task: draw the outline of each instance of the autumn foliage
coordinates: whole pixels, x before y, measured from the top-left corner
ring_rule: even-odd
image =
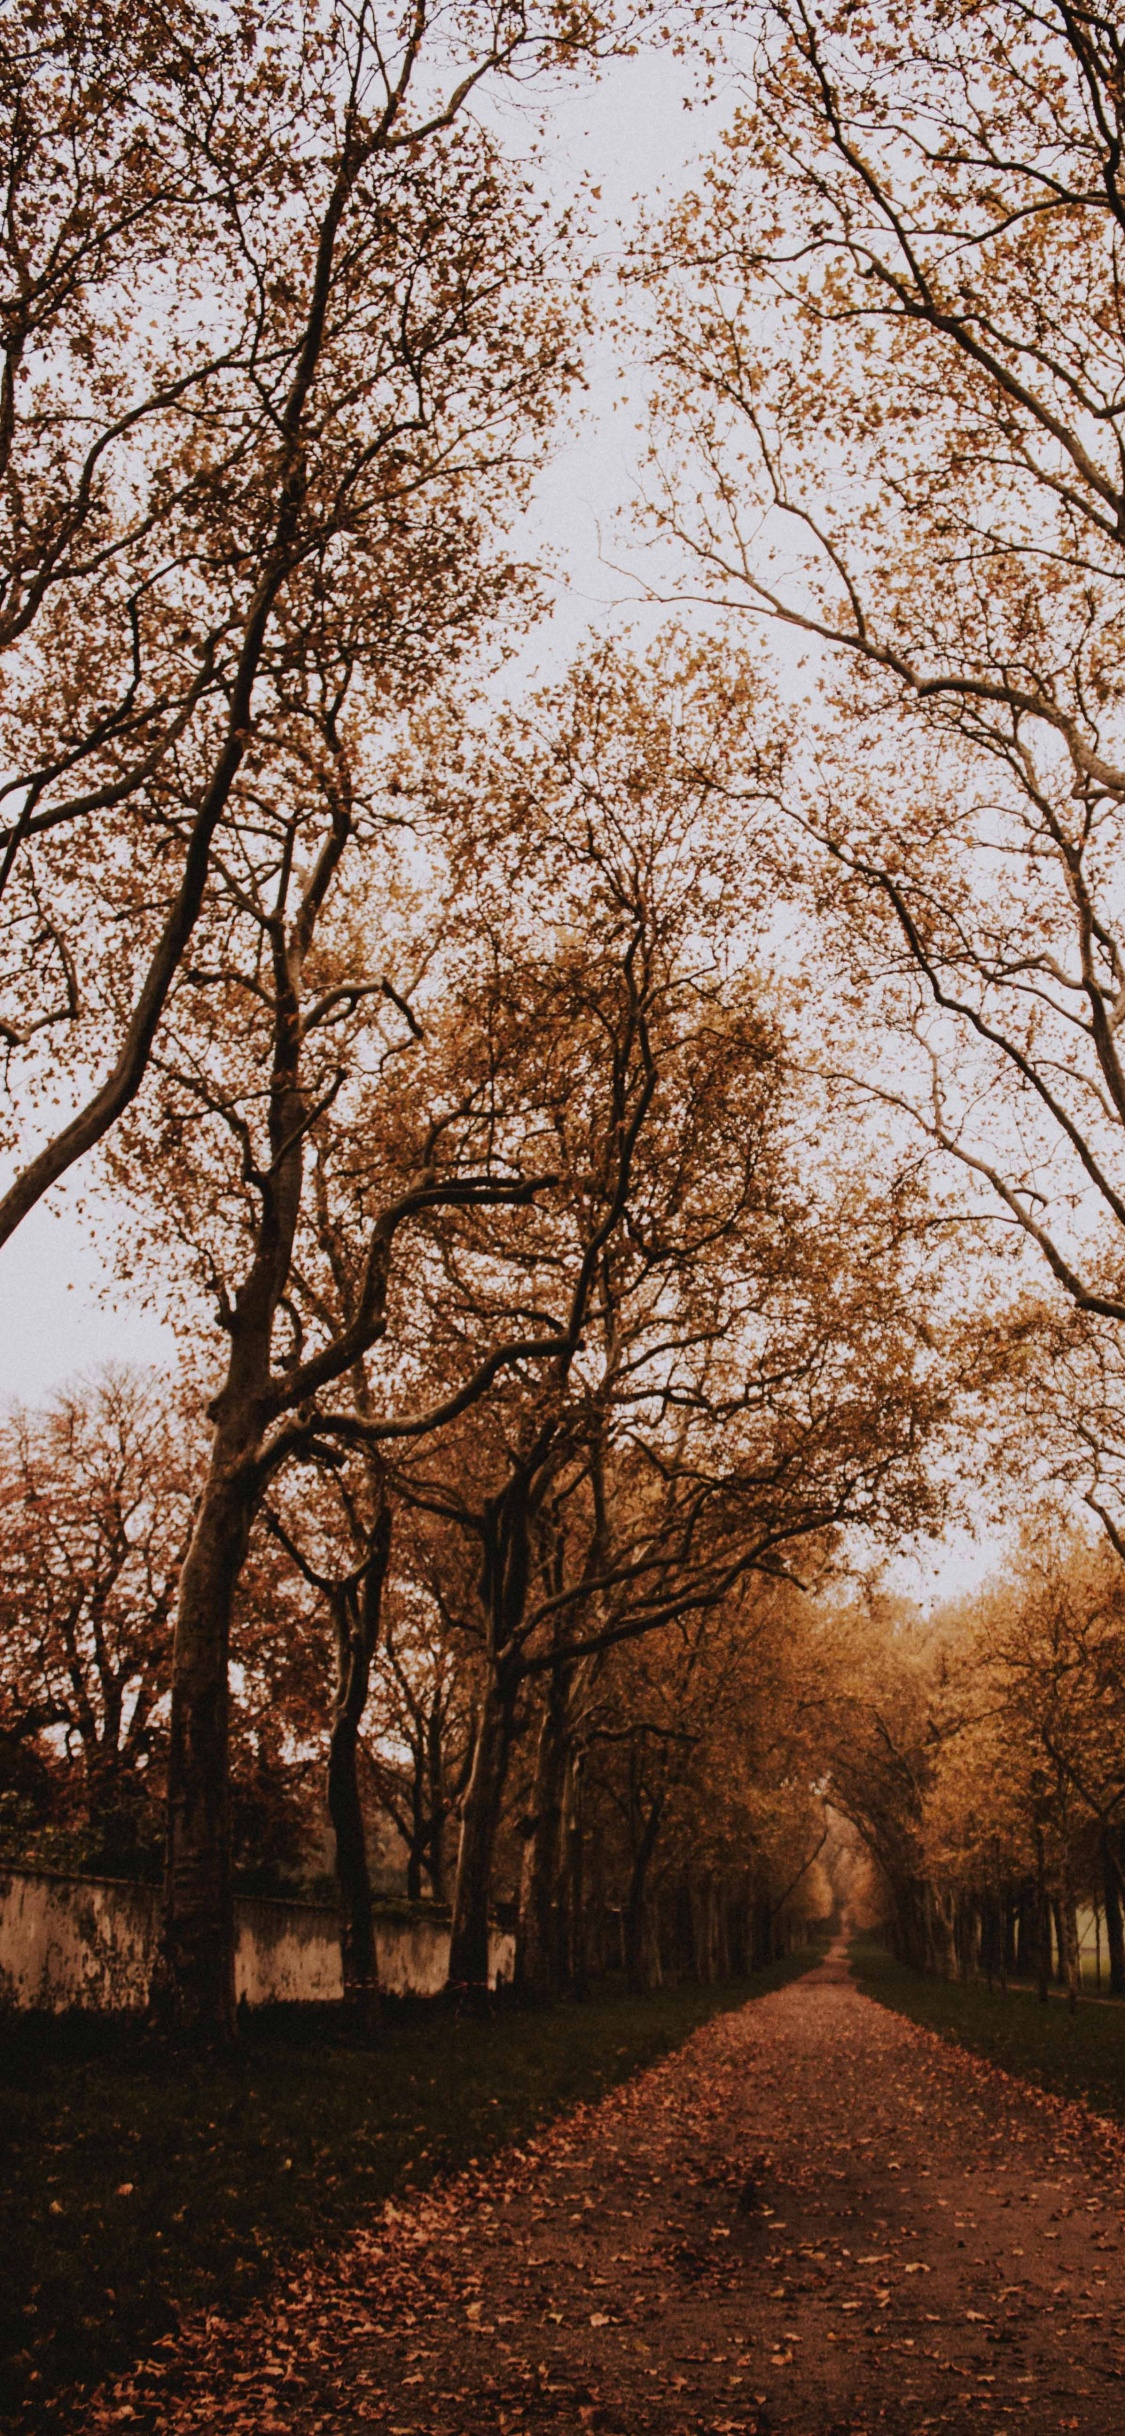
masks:
[[[580,388],[597,270],[585,215],[503,131],[508,101],[549,112],[560,81],[641,37],[618,13],[545,6],[215,12],[148,2],[126,13],[16,6],[0,78],[6,274],[0,414],[1,1039],[8,1087],[0,1242],[74,1166],[112,1208],[118,1267],[182,1332],[182,1372],[81,1382],[0,1434],[1,1797],[12,1850],[165,1875],[159,2009],[176,2030],[232,2038],[234,1883],[338,1884],[348,2005],[377,2021],[376,1897],[386,1876],[450,1914],[450,1989],[483,2004],[495,1918],[511,1921],[525,1996],[744,1970],[833,1901],[823,1862],[843,1816],[865,1841],[899,1946],[931,1967],[1077,1974],[1076,1909],[1098,1893],[1114,1987],[1125,1986],[1119,1650],[1125,1523],[1121,818],[1122,244],[1120,35],[1096,9],[827,7],[775,0],[673,40],[724,45],[736,98],[726,138],[686,195],[633,230],[615,315],[651,363],[646,581],[678,615],[598,632],[532,686],[509,663],[547,596],[519,520]],[[888,1589],[885,1564],[993,1497],[1025,1526],[1003,1577],[955,1610],[921,1616]]]

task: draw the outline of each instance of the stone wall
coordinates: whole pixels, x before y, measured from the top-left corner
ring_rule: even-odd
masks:
[[[159,1930],[159,1896],[156,1889],[114,1881],[18,1872],[0,1877],[0,2001],[9,2008],[60,2011],[69,2009],[110,2010],[134,2008],[145,2003]]]
[[[0,2005],[10,2010],[142,2010],[146,2004],[159,1941],[160,1899],[156,1889],[119,1881],[27,1871],[0,1872]],[[343,1997],[339,1915],[329,1906],[262,1898],[236,1900],[236,1996],[247,2004],[333,2002]],[[444,1988],[450,1932],[441,1917],[389,1910],[376,1916],[379,1980],[390,1993],[435,1996]],[[514,1950],[512,1937],[493,1931],[490,1961],[493,1984],[512,1977]]]
[[[262,1898],[236,1899],[235,1999],[250,2006],[273,2002],[329,2002],[341,2000],[343,1991],[339,1916],[327,1906]]]

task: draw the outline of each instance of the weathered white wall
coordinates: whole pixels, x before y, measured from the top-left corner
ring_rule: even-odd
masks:
[[[438,1995],[444,1988],[448,1974],[449,1930],[440,1920],[392,1918],[379,1918],[376,1927],[377,1965],[380,1985],[393,1994]]]
[[[29,1872],[0,1873],[0,2006],[47,2011],[144,2009],[160,1940],[160,1900],[156,1889],[115,1881]],[[330,1907],[260,1898],[237,1899],[236,1996],[251,2006],[271,2002],[332,2002],[343,1996],[339,1918]],[[379,1981],[392,1994],[438,1995],[447,1977],[449,1930],[439,1919],[390,1914],[376,1919]],[[489,1964],[493,1982],[512,1978],[515,1944],[510,1936],[493,1931]]]
[[[146,2001],[159,1927],[159,1897],[155,1889],[111,1881],[12,1872],[0,1880],[0,2001],[11,2008],[59,2011],[75,2007],[99,2011],[135,2007]]]
[[[339,2002],[343,1993],[339,1922],[335,1913],[317,1905],[244,1898],[236,1900],[235,1998],[252,2006],[270,2002]]]
[[[444,1990],[448,1978],[449,1928],[436,1919],[387,1916],[376,1916],[377,1963],[380,1986],[389,1994],[436,1996]],[[510,1934],[493,1928],[489,1942],[489,1977],[492,1987],[512,1982],[515,1964],[515,1938]]]

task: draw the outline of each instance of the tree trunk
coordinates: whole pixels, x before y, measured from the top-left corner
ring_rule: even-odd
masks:
[[[1108,1827],[1102,1833],[1101,1850],[1110,1990],[1114,1995],[1125,1995],[1125,1922],[1123,1918],[1121,1872],[1113,1841],[1114,1831]]]
[[[1016,1969],[1016,1939],[1017,1905],[1015,1899],[1009,1891],[1003,1899],[1002,1953],[1001,1960],[1001,1985],[1005,1994]]]
[[[686,1875],[681,1875],[676,1884],[673,1900],[672,1919],[672,1940],[673,1962],[677,1979],[685,1984],[696,1978],[697,1960],[695,1946],[695,1922],[690,1881]]]
[[[608,1900],[604,1823],[595,1805],[588,1833],[583,1795],[584,1769],[578,1781],[578,1805],[575,1816],[580,1852],[581,1902],[580,1950],[581,1984],[578,1978],[579,1963],[575,1962],[576,1992],[584,1996],[590,1975],[601,1977],[614,1968],[618,1958],[617,1920]]]
[[[1021,1979],[1031,1977],[1033,1973],[1034,1938],[1032,1928],[1034,1913],[1034,1898],[1032,1890],[1027,1883],[1021,1883],[1016,1898],[1016,1925],[1014,1968],[1014,1976]]]
[[[364,1827],[356,1771],[357,1726],[350,1715],[338,1713],[330,1737],[327,1776],[327,1805],[335,1839],[335,1872],[343,1910],[342,1953],[344,2004],[365,2027],[377,2018],[378,1994],[372,1899]]]
[[[647,1961],[644,1912],[644,1884],[642,1878],[638,1892],[631,1888],[622,1912],[623,1946],[626,1980],[631,1993],[643,1993],[649,1984],[646,1975]]]
[[[215,1423],[210,1459],[179,1584],[173,1657],[168,1779],[168,1818],[161,1990],[180,2029],[220,2043],[234,2036],[234,1935],[229,1792],[229,1656],[232,1607],[262,1489],[258,1466],[268,1411],[272,1328],[287,1276],[300,1202],[304,1107],[295,1082],[299,1024],[288,971],[285,990],[278,989],[268,1123],[275,1160],[251,1262],[228,1315],[229,1356],[223,1388],[210,1409]]]
[[[707,1986],[713,1985],[718,1977],[716,1901],[714,1881],[709,1872],[699,1885],[697,1895],[699,1927],[698,1939],[700,1984]]]
[[[244,1447],[229,1449],[217,1436],[181,1578],[173,1653],[163,1940],[158,1998],[179,2028],[208,2041],[224,2043],[235,2036],[234,1929],[229,1796],[229,1647],[233,1598],[247,1550],[254,1498]]]
[[[359,1734],[369,1690],[371,1664],[378,1640],[383,1590],[390,1554],[392,1519],[388,1501],[381,1499],[371,1536],[368,1558],[355,1595],[348,1605],[341,1604],[338,1619],[338,1681],[328,1760],[327,1803],[335,1838],[335,1867],[344,1913],[342,1956],[345,2004],[364,2028],[373,2027],[378,2017],[378,1980],[371,1886],[357,1768]]]
[[[572,1754],[568,1771],[563,1813],[563,1836],[565,1863],[566,1910],[563,1925],[565,1932],[564,1977],[568,1976],[572,1992],[579,2001],[584,2001],[588,1992],[588,1950],[582,1755]]]
[[[1067,1991],[1069,2010],[1073,2013],[1077,2006],[1080,1989],[1080,1966],[1076,1906],[1070,1880],[1069,1861],[1064,1886],[1057,1913],[1061,1937],[1061,1956],[1062,1974]]]
[[[560,1991],[560,1884],[562,1872],[562,1829],[568,1752],[566,1683],[561,1669],[551,1671],[537,1745],[531,1811],[521,1873],[516,1972],[517,1984],[528,1994],[549,1999]]]
[[[942,1976],[951,1980],[955,1975],[955,1960],[953,1926],[954,1918],[954,1897],[949,1893],[934,1906],[940,1941],[940,1967]]]
[[[426,1865],[435,1904],[445,1901],[444,1853],[446,1808],[444,1759],[441,1703],[435,1700],[427,1724],[427,1776],[429,1807],[429,1826]]]
[[[651,1938],[646,1933],[647,1928],[645,1899],[649,1866],[655,1849],[664,1806],[663,1800],[659,1797],[652,1805],[635,1852],[628,1893],[623,1910],[623,1939],[627,1984],[632,1991],[642,1993],[654,1982],[650,1967]]]
[[[461,1827],[452,1911],[448,1987],[456,1996],[482,2002],[487,1996],[489,1980],[489,1922],[494,1848],[512,1740],[514,1692],[491,1681],[481,1702],[472,1767],[462,1806]]]
[[[639,1901],[632,1916],[627,1942],[630,1956],[630,1986],[638,1993],[649,1993],[664,1985],[667,1947],[663,1931],[663,1908],[659,1900],[646,1893]]]
[[[423,1863],[429,1839],[423,1776],[425,1762],[423,1742],[419,1740],[412,1750],[411,1809],[411,1829],[408,1841],[407,1864],[407,1898],[413,1902],[421,1901]]]
[[[1058,1986],[1066,1985],[1066,1967],[1065,1938],[1062,1904],[1057,1896],[1051,1898],[1050,1912],[1054,1930],[1054,1980]]]
[[[1036,1955],[1037,1992],[1040,2003],[1046,2004],[1049,1999],[1051,1960],[1051,1920],[1050,1905],[1046,1882],[1044,1845],[1042,1829],[1036,1829],[1036,1856],[1037,1860]]]
[[[753,1920],[753,1966],[756,1971],[767,1967],[772,1957],[773,1914],[768,1898],[762,1895],[755,1897]]]
[[[714,1925],[716,1978],[724,1982],[732,1976],[731,1947],[729,1932],[729,1909],[724,1890],[717,1884],[714,1891]]]

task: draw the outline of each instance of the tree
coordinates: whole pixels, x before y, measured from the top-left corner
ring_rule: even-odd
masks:
[[[472,1769],[463,1799],[450,1966],[453,1984],[479,1991],[486,1981],[492,1860],[529,1681],[549,1677],[528,1834],[556,1842],[570,1700],[584,1695],[586,1657],[719,1605],[747,1572],[783,1565],[791,1548],[924,1495],[915,1459],[931,1395],[930,1352],[907,1305],[925,1270],[909,1202],[841,1173],[805,1102],[751,960],[755,927],[773,907],[769,855],[755,859],[725,798],[730,759],[745,752],[754,699],[719,659],[663,642],[645,669],[597,651],[533,715],[463,755],[464,830],[480,840],[481,929],[506,996],[497,1031],[521,1030],[528,1111],[559,1181],[533,1219],[502,1222],[485,1245],[467,1228],[443,1240],[447,1282],[431,1301],[431,1357],[443,1377],[462,1375],[468,1340],[533,1322],[544,1332],[533,1372],[514,1362],[488,1401],[394,1469],[397,1494],[451,1524],[477,1552],[476,1642],[483,1675]],[[879,1274],[885,1331],[871,1329],[872,1275]],[[836,1266],[825,1244],[850,1247]]]
[[[365,1745],[381,1800],[407,1848],[407,1896],[420,1899],[424,1873],[434,1902],[446,1902],[448,1836],[468,1780],[474,1737],[475,1673],[444,1593],[457,1568],[447,1544],[444,1567],[438,1563],[430,1517],[406,1512],[400,1519],[394,1573],[388,1587],[382,1641],[375,1662],[375,1717]]]
[[[706,1981],[764,1965],[781,1950],[801,1919],[831,1908],[817,1865],[827,1832],[817,1781],[818,1758],[804,1726],[819,1658],[816,1605],[791,1587],[750,1578],[728,1603],[663,1633],[620,1646],[605,1657],[582,1723],[582,1831],[596,1857],[600,1906],[617,1914],[623,1967],[635,1987],[683,1977]]]
[[[378,1648],[384,1589],[391,1552],[393,1517],[382,1468],[373,1448],[353,1462],[334,1449],[289,1482],[279,1481],[283,1497],[261,1508],[268,1534],[328,1616],[334,1646],[335,1676],[327,1741],[326,1801],[335,1840],[335,1869],[343,1910],[342,1965],[345,2000],[365,2027],[374,2027],[378,2012],[378,1982],[372,1895],[358,1766],[361,1730],[368,1699],[373,1656]]]
[[[130,1875],[157,1867],[163,1846],[173,1622],[179,1572],[190,1534],[204,1447],[192,1420],[193,1394],[185,1379],[111,1368],[72,1386],[41,1411],[17,1411],[0,1434],[0,1597],[5,1664],[0,1699],[5,1798],[13,1851],[21,1857]],[[309,1792],[323,1737],[323,1655],[313,1618],[260,1534],[252,1546],[231,1625],[235,1673],[231,1721],[232,1853],[241,1881],[272,1892],[306,1873],[316,1814]]]
[[[468,1199],[527,1198],[533,1183],[492,1158],[479,1118],[480,1068],[446,1099],[444,1073],[389,1126],[386,1150],[373,1152],[362,1269],[347,1314],[326,1328],[316,1294],[297,1312],[310,1140],[352,1119],[380,1123],[379,1072],[421,1029],[392,973],[433,964],[440,930],[411,930],[400,819],[375,780],[373,757],[389,716],[481,642],[484,626],[522,591],[503,539],[552,409],[571,377],[571,320],[546,272],[545,249],[559,238],[481,128],[452,125],[475,82],[529,39],[525,24],[466,21],[460,74],[420,17],[387,83],[373,21],[331,17],[311,47],[277,55],[278,107],[296,150],[289,189],[261,177],[239,208],[239,264],[264,312],[281,314],[272,353],[254,336],[252,427],[235,494],[206,493],[222,543],[216,577],[236,643],[221,684],[215,765],[178,739],[174,766],[192,803],[184,877],[153,913],[161,1036],[144,1034],[151,1087],[111,1146],[113,1180],[194,1250],[230,1346],[206,1481],[180,1582],[169,1760],[168,1990],[180,2017],[225,2036],[233,2023],[227,1762],[227,1663],[232,1605],[258,1501],[331,1383],[351,1372],[386,1326],[387,1272],[398,1231],[427,1212]],[[366,912],[375,873],[388,894],[378,950]],[[129,959],[116,956],[112,981],[131,1026]],[[184,531],[191,566],[201,537],[197,498]],[[143,858],[127,879],[153,908]],[[185,802],[176,796],[169,820],[180,838]],[[131,930],[143,962],[147,911]],[[257,472],[250,438],[270,432]],[[427,92],[421,122],[406,111]]]
[[[186,1437],[162,1383],[131,1372],[109,1370],[88,1384],[65,1392],[42,1412],[13,1414],[0,1435],[0,1628],[4,1643],[3,1730],[9,1785],[16,1793],[34,1760],[44,1788],[44,1810],[65,1823],[74,1848],[89,1866],[117,1872],[135,1867],[159,1848],[161,1787],[167,1730],[166,1703],[176,1582],[191,1523],[192,1467]]]
[[[258,983],[253,945],[241,971],[231,955],[202,999],[202,1021],[162,1073],[165,1137],[154,1162],[156,1193],[168,1193],[181,1234],[195,1233],[202,1275],[210,1273],[230,1347],[224,1382],[210,1409],[215,1434],[179,1585],[169,1760],[168,1961],[182,2015],[221,2034],[231,2020],[227,1692],[230,1625],[253,1522],[267,1488],[292,1460],[313,1460],[341,1437],[420,1432],[442,1418],[451,1399],[440,1399],[433,1414],[402,1409],[391,1373],[391,1413],[365,1419],[356,1384],[368,1353],[386,1334],[396,1246],[402,1231],[448,1209],[527,1203],[537,1185],[495,1147],[497,1074],[479,1035],[464,1029],[458,1066],[438,1031],[432,1055],[419,1042],[410,1091],[394,1079],[393,1042],[371,1024],[371,1008],[388,1003],[378,983],[304,956],[325,872],[323,863],[312,874],[290,926],[264,908],[261,925],[272,938],[272,985]],[[374,1527],[369,1547],[351,1569],[341,1616],[340,1741],[355,1746],[386,1549]],[[346,1163],[359,1144],[344,1183],[362,1231],[353,1263],[337,1280],[318,1266],[319,1240],[305,1200],[311,1165],[322,1190],[336,1150]],[[488,1357],[452,1404],[454,1411],[489,1384]],[[341,1377],[352,1381],[352,1399],[341,1414],[326,1400]],[[352,1608],[373,1602],[358,1641],[351,1640]],[[260,1006],[239,1030],[242,983]],[[134,1183],[147,1164],[144,1134],[138,1132]],[[258,1134],[262,1076],[267,1077],[265,1122]],[[329,865],[343,845],[346,828],[328,846]],[[200,1107],[213,1128],[205,1137],[196,1125]],[[391,1070],[372,1081],[366,1059]],[[316,1133],[316,1156],[310,1162],[304,1142]]]
[[[61,1057],[92,1012],[71,926],[76,888],[89,908],[125,844],[150,867],[141,820],[122,828],[122,808],[145,789],[214,685],[216,634],[174,633],[178,520],[186,492],[201,495],[187,445],[195,409],[219,404],[224,336],[200,333],[190,263],[207,264],[221,293],[222,179],[202,133],[208,96],[236,71],[235,50],[200,9],[143,3],[129,12],[16,7],[9,13],[0,89],[0,158],[3,180],[3,365],[0,428],[5,572],[0,599],[0,648],[5,654],[2,888],[7,951],[1,1024],[9,1084],[35,1084],[46,1033]],[[4,1202],[5,1235],[44,1185],[22,1176]],[[155,338],[148,317],[159,305],[163,332]]]
[[[1105,1874],[1112,1983],[1121,1980],[1122,1814],[1125,1792],[1121,1753],[1123,1587],[1117,1555],[1063,1531],[1049,1514],[1025,1534],[1008,1578],[953,1620],[952,1663],[960,1676],[961,1728],[944,1744],[929,1805],[929,1838],[936,1870],[962,1887],[977,1910],[989,1910],[1026,1880],[1033,1881],[1039,1990],[1045,1997],[1050,1958],[1050,1908],[1056,1915],[1060,1966],[1073,2006],[1080,1991],[1075,1906],[1080,1895],[1097,1892]]]
[[[1009,1443],[997,1445],[995,1461],[1008,1493],[1026,1497],[1030,1485],[1082,1500],[1103,1529],[1119,1560],[1125,1558],[1125,1379],[1121,1373],[1125,1350],[1118,1332],[1097,1316],[1044,1297],[1024,1296],[997,1316],[992,1345],[984,1354],[1010,1411],[1026,1425],[1004,1434]]]
[[[324,1686],[332,1680],[333,1644],[323,1616],[259,1517],[254,1527],[232,1610],[229,1762],[232,1872],[241,1889],[273,1895],[308,1890],[309,1881],[322,1879],[324,1788],[331,1724]],[[203,1474],[205,1449],[201,1451],[196,1485]]]
[[[401,703],[520,580],[491,536],[512,506],[570,369],[568,324],[548,283],[536,316],[528,300],[564,234],[543,228],[525,181],[511,178],[469,104],[484,80],[575,60],[598,36],[592,18],[474,5],[453,21],[421,3],[384,18],[323,0],[282,20],[249,6],[228,22],[176,0],[144,0],[136,11],[16,8],[0,89],[6,349],[0,412],[8,575],[0,603],[0,645],[8,650],[0,877],[6,900],[3,1036],[17,1112],[10,1141],[19,1165],[0,1205],[0,1240],[134,1102],[216,872],[239,862],[240,802],[264,786],[279,732],[320,677],[339,709],[359,667],[381,711]]]
[[[1120,1321],[1123,952],[1118,884],[1125,785],[1120,618],[1123,488],[1122,99],[1120,43],[1111,12],[1065,0],[850,14],[779,0],[759,11],[743,106],[700,194],[686,201],[638,266],[653,286],[669,462],[657,510],[712,598],[807,642],[824,672],[828,705],[793,756],[790,803],[821,893],[849,918],[852,979],[887,1032],[871,1077],[962,1168],[1080,1310]]]
[[[1122,1598],[1120,1561],[1104,1541],[1091,1541],[1043,1502],[1002,1570],[974,1594],[924,1620],[900,1600],[823,1603],[812,1634],[817,1656],[808,1669],[804,1726],[820,1756],[827,1799],[857,1827],[881,1879],[887,1924],[897,1953],[918,1968],[971,1978],[1034,1974],[1045,2001],[1051,1974],[1052,1940],[1072,2005],[1079,1995],[1078,1905],[1105,1900],[1113,1987],[1123,1976],[1121,1817]]]
[[[817,1735],[826,1797],[857,1829],[878,1870],[887,1898],[891,1933],[897,1955],[921,1968],[935,1968],[942,1953],[942,1926],[937,1919],[922,1848],[924,1804],[936,1745],[941,1659],[914,1612],[895,1601],[853,1598],[826,1605],[819,1629],[818,1697],[808,1726]]]

